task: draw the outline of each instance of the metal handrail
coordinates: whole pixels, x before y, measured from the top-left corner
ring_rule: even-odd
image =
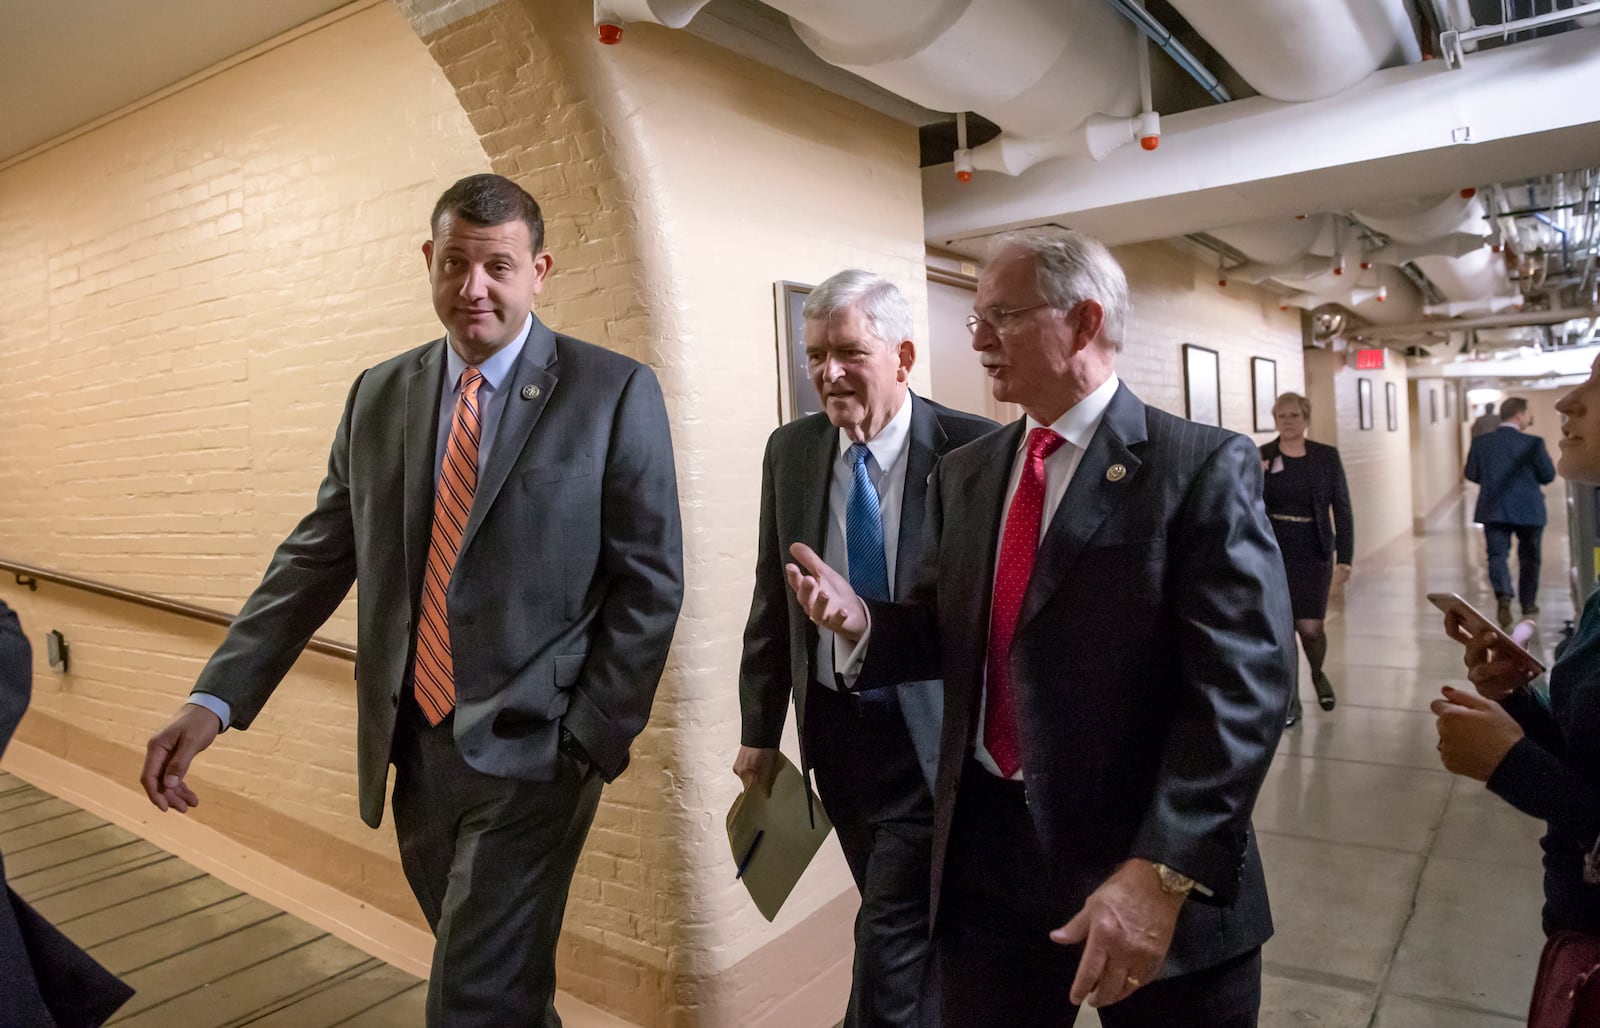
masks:
[[[64,573],[0,558],[0,570],[14,574],[18,585],[37,590],[37,582],[46,582],[195,620],[227,627],[234,623],[235,616],[210,608],[166,598],[153,594],[124,588]],[[307,644],[306,649],[354,662],[357,650],[352,645],[314,635]]]

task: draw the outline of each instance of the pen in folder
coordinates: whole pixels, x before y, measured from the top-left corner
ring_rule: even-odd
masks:
[[[736,874],[736,880],[740,879],[747,870],[764,836],[764,830],[758,830],[749,847],[739,862]]]

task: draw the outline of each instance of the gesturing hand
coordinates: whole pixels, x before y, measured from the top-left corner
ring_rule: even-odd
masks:
[[[828,565],[809,547],[802,543],[794,543],[789,550],[797,563],[785,564],[785,576],[802,609],[815,624],[831,630],[849,643],[856,643],[867,628],[866,608],[845,577]]]
[[[172,721],[150,738],[140,781],[151,802],[160,810],[176,809],[181,814],[198,805],[198,798],[186,783],[185,778],[193,758],[212,743],[222,727],[216,715],[208,709],[186,702]]]
[[[1070,993],[1071,1003],[1100,1007],[1114,1004],[1157,977],[1172,939],[1184,897],[1165,892],[1152,865],[1147,861],[1132,858],[1090,895],[1081,910],[1065,925],[1050,933],[1052,941],[1065,945],[1083,943],[1084,951]]]
[[[1486,782],[1511,749],[1524,735],[1523,729],[1498,703],[1474,694],[1445,686],[1442,699],[1432,701],[1431,710],[1436,715],[1441,760],[1448,771]]]

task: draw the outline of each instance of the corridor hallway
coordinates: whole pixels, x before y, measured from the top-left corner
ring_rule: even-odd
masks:
[[[1379,1026],[1383,1028],[1509,1028],[1523,1023],[1543,940],[1539,918],[1542,896],[1539,841],[1544,825],[1518,813],[1477,782],[1451,775],[1438,762],[1436,730],[1428,706],[1444,683],[1466,686],[1461,646],[1443,636],[1442,617],[1424,598],[1429,591],[1456,592],[1492,615],[1495,601],[1487,583],[1482,534],[1469,520],[1476,491],[1472,487],[1419,538],[1407,536],[1358,562],[1345,599],[1330,606],[1328,671],[1339,696],[1337,709],[1324,713],[1316,704],[1302,656],[1304,721],[1286,733],[1254,813],[1278,931],[1265,950],[1264,1026]],[[1559,481],[1546,490],[1551,522],[1544,536],[1537,656],[1548,665],[1566,619],[1572,618],[1563,484]]]

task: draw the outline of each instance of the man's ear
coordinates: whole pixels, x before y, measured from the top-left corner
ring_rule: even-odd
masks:
[[[1085,299],[1077,304],[1068,315],[1075,331],[1074,350],[1081,349],[1098,340],[1104,325],[1105,312],[1103,306],[1095,299]]]
[[[916,359],[916,346],[912,340],[907,339],[900,342],[896,351],[898,360],[897,381],[907,381]]]
[[[421,249],[425,260],[425,265],[431,274],[431,268],[433,252],[433,243],[431,239],[423,241]]]
[[[534,257],[534,269],[535,275],[532,290],[534,295],[540,295],[547,277],[554,267],[552,255],[547,251],[542,251]]]

